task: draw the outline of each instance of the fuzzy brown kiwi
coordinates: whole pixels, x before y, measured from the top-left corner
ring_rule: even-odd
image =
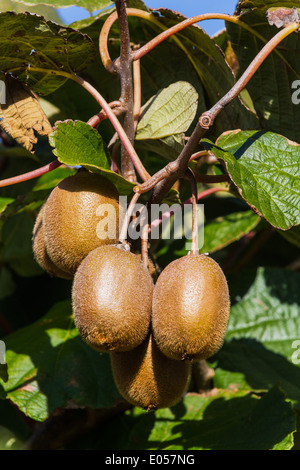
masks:
[[[46,248],[49,256],[54,264],[64,271],[73,274],[81,262],[89,252],[99,246],[115,243],[118,237],[119,217],[119,195],[114,185],[101,175],[82,170],[75,175],[68,177],[59,183],[52,191],[46,203],[43,219],[43,224]],[[109,204],[109,210],[105,219],[97,214],[97,210],[105,204]],[[99,233],[101,219],[106,221],[107,230],[112,227],[111,232],[105,230]]]
[[[48,254],[46,249],[44,237],[43,222],[43,216],[45,203],[41,208],[36,218],[33,230],[32,240],[32,244],[34,256],[37,262],[46,272],[52,276],[67,279],[71,279],[73,276],[65,272],[57,267],[51,260]]]
[[[170,263],[161,273],[155,285],[153,297],[152,326],[154,337],[160,350],[168,357],[179,360],[195,360],[206,359],[218,351],[222,345],[226,331],[230,309],[230,302],[227,282],[224,274],[218,263],[208,256],[203,254],[189,254]]]
[[[111,362],[114,379],[120,393],[130,404],[140,407],[149,411],[161,408],[171,407],[181,400],[188,387],[189,383],[191,369],[188,363],[176,361],[168,358],[160,352],[155,342],[151,332],[144,342],[137,348],[131,351],[123,353],[117,353],[115,352],[111,354]]]
[[[148,334],[150,324],[153,288],[153,282],[149,272],[137,256],[123,248],[111,245],[99,247],[92,251],[81,263],[75,275],[72,292],[73,308],[75,323],[83,339],[92,347],[100,352],[121,351],[127,351],[139,346]]]

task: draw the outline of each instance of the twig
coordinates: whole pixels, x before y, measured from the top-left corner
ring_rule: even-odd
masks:
[[[216,103],[212,108],[201,115],[197,124],[193,132],[176,161],[172,162],[172,166],[168,165],[154,175],[149,180],[138,187],[138,192],[144,192],[145,188],[151,189],[154,188],[151,197],[151,203],[159,203],[171,188],[177,179],[183,175],[187,168],[191,157],[204,134],[212,125],[215,119],[224,107],[230,103],[243,89],[265,59],[280,42],[299,27],[299,23],[294,23],[286,27],[275,35],[264,47],[248,67],[242,76],[229,92]],[[164,178],[164,172],[167,167],[168,173]]]
[[[210,110],[205,112],[200,116],[199,120],[200,126],[207,130],[213,123],[215,119],[222,109],[237,97],[245,87],[261,65],[278,44],[290,34],[299,28],[299,23],[294,23],[287,26],[276,34],[261,50],[247,68],[240,78],[230,90],[227,94],[222,97]]]
[[[30,172],[19,175],[9,178],[1,180],[0,181],[0,187],[4,187],[33,179],[43,175],[59,167],[62,164],[57,160],[54,161],[44,166]]]
[[[137,60],[133,63],[133,72],[134,94],[134,103],[133,107],[134,121],[134,125],[135,131],[136,131],[141,111],[141,79],[140,62],[141,61]]]
[[[133,108],[133,92],[132,69],[132,52],[130,42],[130,38],[127,15],[126,12],[125,0],[116,0],[115,2],[118,15],[120,30],[120,39],[121,43],[120,50],[120,55],[118,71],[121,83],[121,95],[120,100],[124,108],[123,128],[130,142],[133,145],[135,133],[134,115]],[[122,141],[121,146],[121,174],[128,180],[132,182],[137,182],[133,163],[126,147]]]
[[[168,219],[173,215],[174,215],[176,211],[180,210],[178,206],[177,205],[173,211],[164,212],[161,217],[152,221],[149,227],[149,233],[153,229],[157,227],[161,224],[163,220]],[[215,193],[220,192],[229,192],[228,189],[220,187],[214,187],[203,191],[197,195],[197,201],[198,201]],[[190,198],[183,202],[183,205],[188,205],[192,203],[192,198]]]
[[[87,124],[91,126],[91,127],[95,127],[100,124],[103,120],[108,119],[108,117],[103,109],[101,111],[87,121]],[[123,113],[125,111],[124,110],[120,101],[116,100],[108,104],[113,111],[115,115],[119,115]]]
[[[145,169],[128,137],[121,124],[109,105],[99,92],[88,82],[83,79],[77,75],[73,76],[71,75],[70,77],[87,90],[95,99],[104,111],[115,129],[122,143],[126,149],[132,161],[135,168],[143,181],[147,181],[150,177],[149,173]]]
[[[220,13],[211,13],[201,14],[185,20],[177,24],[170,28],[165,27],[157,18],[154,14],[145,11],[133,8],[126,8],[127,16],[132,16],[141,18],[154,24],[164,31],[151,40],[142,47],[134,52],[133,60],[139,60],[139,59],[165,40],[172,37],[179,47],[184,48],[180,41],[175,34],[179,32],[183,29],[194,24],[205,20],[214,19],[218,19],[236,24],[237,25],[251,33],[266,44],[267,40],[262,35],[246,23],[240,20],[238,16],[234,16]],[[99,38],[99,48],[103,66],[110,72],[117,72],[119,65],[119,59],[111,60],[108,50],[107,42],[110,30],[112,26],[117,19],[117,13],[115,12],[108,17],[103,26]],[[284,55],[276,51],[280,58],[291,68]]]

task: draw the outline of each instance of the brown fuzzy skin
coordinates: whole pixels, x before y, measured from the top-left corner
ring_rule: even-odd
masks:
[[[163,355],[154,342],[152,334],[150,334],[146,340],[136,349],[125,353],[111,353],[111,359],[112,369],[115,382],[122,396],[131,404],[142,408],[148,411],[160,408],[165,408],[173,406],[181,400],[189,385],[190,373],[190,364],[172,360]]]
[[[51,260],[48,254],[46,249],[44,237],[43,222],[43,214],[45,205],[43,205],[39,212],[35,222],[32,238],[33,248],[34,257],[37,262],[46,272],[52,276],[61,278],[66,279],[72,279],[72,275],[69,274],[58,268]]]
[[[154,337],[160,350],[168,357],[179,360],[196,360],[205,359],[216,353],[222,345],[226,331],[230,309],[229,293],[226,279],[220,266],[211,258],[205,255],[196,255],[190,254],[172,262],[163,270],[158,279],[154,288],[153,299],[152,325]]]
[[[74,277],[72,296],[75,323],[83,339],[92,347],[100,352],[121,351],[127,351],[139,346],[148,334],[150,324],[153,287],[153,281],[148,271],[136,255],[119,247],[110,245],[99,247],[92,251],[81,263]]]
[[[102,176],[84,171],[80,171],[76,175],[68,177],[62,181],[52,191],[46,203],[44,214],[44,229],[46,248],[53,263],[65,272],[75,274],[77,267],[89,252],[99,246],[115,243],[118,236],[119,220],[119,195],[115,187],[106,179]],[[97,233],[97,226],[102,218],[95,213],[101,204],[111,204],[116,214],[116,233],[109,234],[109,238],[101,239]]]

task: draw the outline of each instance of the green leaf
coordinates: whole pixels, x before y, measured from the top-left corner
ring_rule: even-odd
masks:
[[[238,375],[232,378],[223,376],[218,385],[229,385],[229,380],[238,381],[243,388],[249,387],[258,390],[266,389],[279,384],[298,409],[300,405],[300,361],[299,357],[300,343],[300,294],[299,290],[300,274],[277,268],[260,268],[256,271],[245,271],[229,279],[229,283],[232,305],[227,332],[224,345],[216,356],[218,368]]]
[[[170,85],[166,88],[157,92],[144,106],[137,129],[136,140],[153,139],[157,139],[182,133],[187,131],[189,127],[194,120],[198,105],[198,95],[194,87],[188,82],[180,81]]]
[[[7,206],[9,204],[13,202],[14,200],[13,198],[5,197],[0,197],[0,212],[4,212],[3,211]]]
[[[278,233],[283,236],[286,240],[299,248],[300,248],[300,226],[296,226],[286,231],[284,231],[278,230]]]
[[[110,159],[104,143],[101,136],[96,129],[93,128],[84,122],[67,120],[69,121],[57,123],[55,130],[49,135],[49,143],[54,148],[53,152],[55,156],[57,156],[60,162],[70,166],[87,165],[91,168],[97,168],[110,169]]]
[[[74,168],[70,168],[62,166],[61,166],[45,174],[38,178],[33,188],[33,191],[43,191],[48,189],[52,189],[59,184],[59,182],[68,177],[76,173],[78,171]]]
[[[120,442],[115,442],[115,435],[116,423],[108,423],[103,443],[103,435],[98,437],[97,449],[135,449],[167,451],[174,450],[252,450],[291,449],[293,442],[293,433],[296,427],[295,415],[281,390],[276,387],[260,398],[245,391],[238,392],[222,390],[217,391],[211,396],[201,396],[197,394],[189,394],[177,405],[169,409],[162,409],[150,414],[138,409],[128,412],[126,418],[122,420],[123,430],[126,435],[126,441],[120,437]]]
[[[5,383],[0,382],[7,393],[7,397],[26,415],[38,421],[45,421],[55,409],[71,405],[96,408],[108,407],[113,405],[119,397],[111,373],[109,355],[97,353],[84,343],[73,323],[71,306],[69,301],[64,301],[55,305],[43,318],[32,324],[19,330],[5,338],[9,380]]]
[[[53,152],[57,157],[59,161],[70,166],[82,166],[91,171],[101,174],[111,181],[117,188],[121,194],[130,194],[135,185],[116,173],[110,170],[111,161],[105,145],[100,134],[93,128],[84,122],[67,120],[67,121],[58,123],[54,132],[49,135],[49,143],[54,148]]]
[[[3,265],[0,269],[0,300],[11,295],[15,290],[15,284],[13,280],[12,273],[4,266]]]
[[[175,160],[181,152],[183,148],[183,144],[184,142],[182,138],[182,133],[177,135],[173,135],[165,137],[160,139],[156,139],[136,140],[135,145],[136,149],[140,149],[148,151],[155,155],[159,155],[165,158],[170,161]]]
[[[13,432],[1,425],[0,426],[0,450],[21,450],[24,448],[24,444]]]
[[[2,233],[2,242],[0,248],[0,256],[1,262],[6,264],[16,273],[21,276],[27,277],[39,275],[43,272],[34,259],[32,249],[32,233],[34,222],[34,217],[29,213],[23,212],[13,217],[9,217],[3,226]]]
[[[24,4],[32,6],[33,5],[48,5],[52,6],[56,8],[61,8],[74,6],[83,8],[92,13],[97,10],[101,10],[109,6],[111,6],[112,2],[111,0],[19,0],[15,0],[17,4],[19,2]]]
[[[225,216],[221,216],[206,223],[204,229],[204,244],[200,251],[203,253],[213,253],[240,239],[245,235],[256,228],[260,220],[258,216],[251,211],[244,211],[230,214]]]
[[[300,107],[297,101],[293,102],[293,92],[299,98],[299,93],[292,86],[293,82],[300,79],[300,62],[299,58],[300,46],[297,33],[292,33],[286,39],[282,41],[260,66],[256,73],[247,85],[247,90],[250,95],[259,119],[260,128],[281,134],[294,141],[300,142],[300,130],[298,125],[300,118]],[[268,23],[267,10],[272,7],[283,7],[292,8],[297,5],[292,1],[269,0],[251,1],[240,1],[235,14],[241,15],[239,19],[254,30],[260,37],[233,23],[225,23],[231,44],[238,58],[240,69],[238,74],[242,74],[263,47],[279,30]]]
[[[3,382],[7,382],[8,378],[7,364],[4,364],[0,363],[0,378]]]
[[[205,147],[213,152],[217,158],[224,160],[226,168],[239,193],[251,208],[275,227],[286,231],[293,226],[300,224],[300,145],[289,141],[285,137],[269,132],[244,131],[227,132],[219,138],[215,145],[211,145],[206,139]]]
[[[95,53],[95,48],[90,38],[73,29],[61,26],[46,20],[40,16],[27,13],[4,12],[0,14],[0,52],[1,60],[0,71],[5,72],[13,72],[14,76],[29,84],[30,88],[39,94],[44,95],[51,93],[62,85],[72,75],[84,69],[94,61]]]

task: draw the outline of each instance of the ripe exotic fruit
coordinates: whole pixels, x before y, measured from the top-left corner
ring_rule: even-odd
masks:
[[[48,254],[46,249],[44,237],[43,222],[43,216],[45,205],[43,205],[39,212],[35,222],[32,239],[33,245],[33,250],[34,256],[38,264],[48,273],[53,276],[67,279],[71,279],[72,277],[70,274],[65,272],[57,267],[51,260]]]
[[[151,276],[141,260],[134,254],[122,247],[114,246],[102,246],[92,251],[81,263],[74,277],[72,296],[73,300],[73,308],[75,323],[83,339],[92,347],[99,351],[105,352],[116,351],[128,351],[140,345],[147,335],[149,330],[151,315],[153,284]]]
[[[211,356],[219,350],[223,342],[229,317],[230,305],[229,293],[226,279],[219,265],[211,258],[203,254],[189,254],[170,263],[161,273],[154,288],[153,299],[152,327],[155,340],[161,351],[170,358],[180,360],[196,360],[205,359]]]
[[[73,275],[80,263],[87,255],[91,251],[99,246],[116,243],[118,237],[119,217],[119,195],[113,184],[105,178],[97,174],[82,170],[75,175],[68,177],[62,181],[54,188],[45,204],[43,219],[43,227],[46,250],[51,260],[59,269]]]
[[[129,403],[147,410],[154,410],[159,408],[170,407],[179,402],[186,391],[188,387],[190,375],[190,364],[185,363],[172,360],[163,355],[157,347],[151,333],[148,338],[137,348],[131,351],[123,353],[111,353],[111,359],[112,369],[115,382],[121,394]]]

